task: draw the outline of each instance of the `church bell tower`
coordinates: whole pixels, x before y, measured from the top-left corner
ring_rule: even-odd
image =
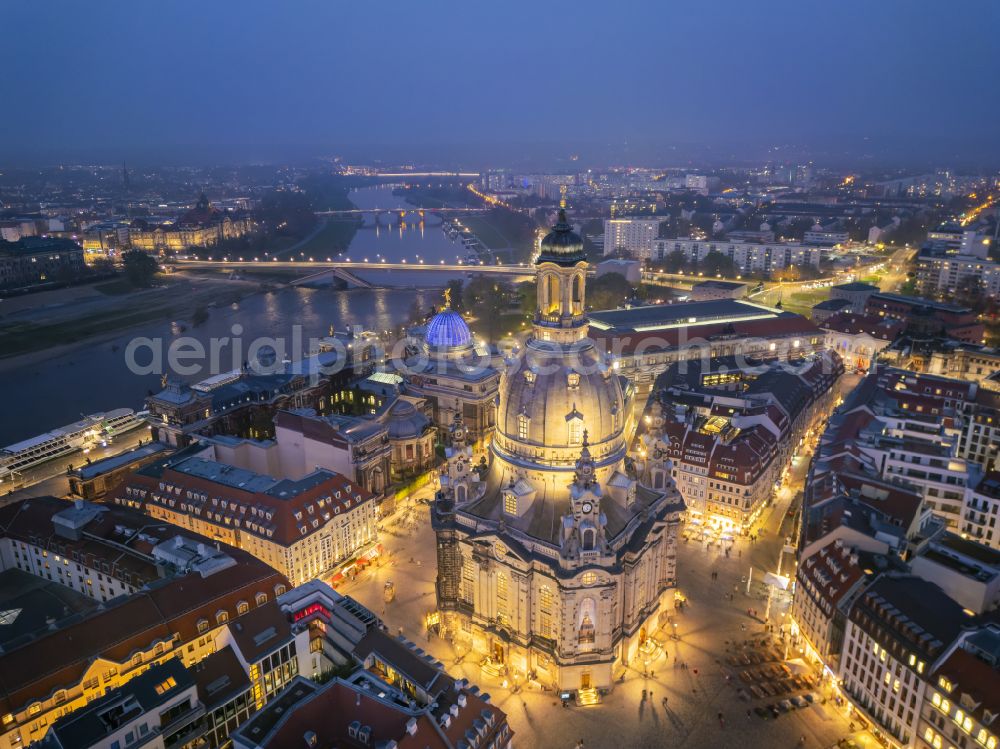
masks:
[[[588,266],[581,237],[574,232],[568,222],[565,209],[561,207],[557,222],[550,233],[541,241],[541,251],[536,261],[537,275],[537,306],[534,321],[534,336],[536,340],[564,343],[571,343],[586,337],[587,325],[585,313],[585,286]]]

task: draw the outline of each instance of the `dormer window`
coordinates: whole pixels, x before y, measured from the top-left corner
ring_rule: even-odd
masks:
[[[534,385],[536,380],[536,374],[532,371],[528,370],[524,372],[525,381],[530,385]]]
[[[574,389],[579,388],[580,382],[580,377],[579,373],[573,373],[567,374],[567,384],[570,389]]]

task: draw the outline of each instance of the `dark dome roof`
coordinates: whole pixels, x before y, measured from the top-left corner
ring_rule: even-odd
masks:
[[[550,232],[541,241],[541,251],[537,263],[552,262],[571,265],[586,259],[584,251],[582,238],[571,229],[564,209],[560,209],[557,222]]]

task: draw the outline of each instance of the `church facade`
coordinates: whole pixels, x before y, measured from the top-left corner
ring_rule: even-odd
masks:
[[[452,425],[446,465],[432,513],[438,548],[437,602],[443,634],[501,674],[583,693],[610,685],[626,665],[641,668],[660,648],[652,636],[674,607],[676,538],[683,502],[671,479],[655,490],[641,483],[627,458],[628,441],[633,431],[631,389],[588,338],[585,311],[586,262],[581,241],[561,213],[537,260],[538,301],[532,337],[507,365],[500,384],[496,427],[486,471],[478,472],[466,427],[459,414]]]

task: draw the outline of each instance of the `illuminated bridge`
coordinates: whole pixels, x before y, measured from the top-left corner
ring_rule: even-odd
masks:
[[[322,211],[315,211],[316,215],[323,216],[345,216],[367,214],[395,213],[402,216],[413,213],[419,214],[422,218],[425,214],[448,213],[467,213],[486,212],[489,208],[479,207],[455,207],[421,208],[416,207],[408,208],[362,208]]]
[[[367,288],[382,285],[360,277],[356,274],[366,271],[425,271],[442,273],[495,275],[516,278],[530,279],[534,277],[534,267],[529,265],[482,265],[435,263],[317,261],[249,260],[219,261],[175,259],[173,264],[178,268],[205,268],[234,270],[243,269],[295,269],[303,271],[303,276],[290,283],[297,285],[320,279],[328,274],[346,281],[349,285]]]

